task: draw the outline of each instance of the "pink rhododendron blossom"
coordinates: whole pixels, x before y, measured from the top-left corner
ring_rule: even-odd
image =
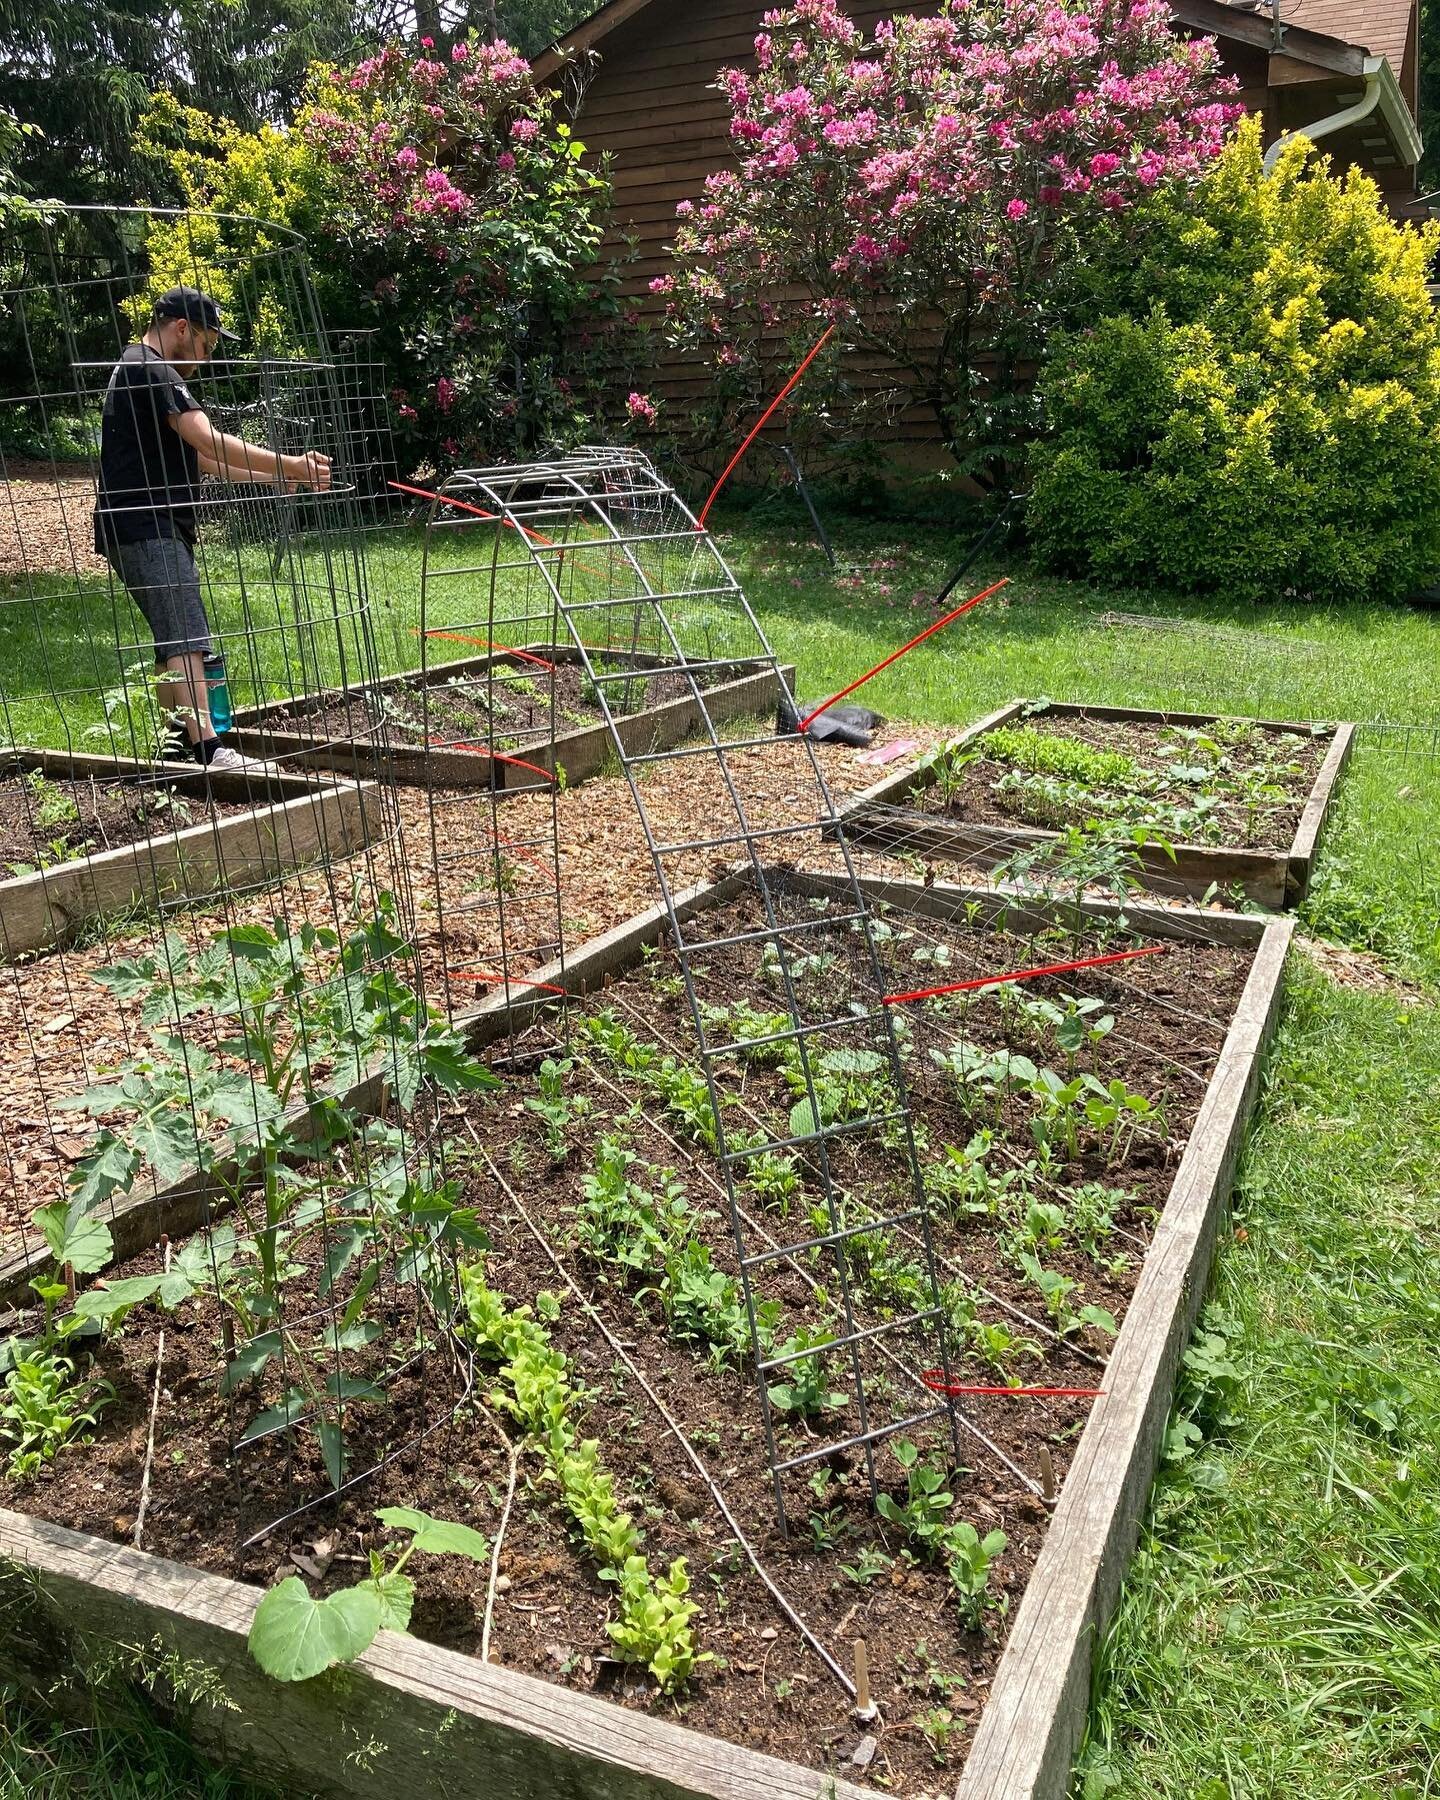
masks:
[[[536,120],[528,118],[521,118],[511,122],[510,135],[512,141],[523,144],[533,143],[540,136],[540,126]]]
[[[441,414],[448,414],[454,404],[456,393],[455,384],[447,377],[441,376],[436,384],[435,393],[436,404]]]
[[[626,399],[626,414],[631,423],[653,428],[658,423],[658,409],[652,400],[637,391],[631,391]]]
[[[1017,197],[1010,200],[1007,204],[1005,209],[1006,217],[1012,221],[1017,221],[1026,217],[1030,210],[1027,202]]]
[[[412,171],[417,168],[419,161],[418,153],[410,146],[404,146],[397,153],[394,160],[397,167],[406,172]]]
[[[516,159],[512,152],[504,151],[497,156],[496,165],[499,170],[508,173],[514,170],[516,166]]]

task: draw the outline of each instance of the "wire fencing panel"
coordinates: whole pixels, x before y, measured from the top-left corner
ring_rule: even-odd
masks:
[[[282,1519],[350,1487],[450,1419],[470,1380],[452,1336],[455,1253],[476,1231],[449,1197],[435,1093],[486,1078],[427,1017],[407,853],[383,717],[375,728],[376,761],[361,784],[282,753],[226,773],[184,759],[168,735],[175,698],[157,691],[153,634],[91,531],[103,403],[118,358],[145,333],[155,297],[178,282],[215,294],[239,337],[185,376],[192,399],[217,427],[282,456],[319,450],[335,463],[328,491],[295,493],[281,480],[179,482],[151,468],[151,493],[124,502],[161,537],[193,508],[200,593],[235,711],[371,688],[381,672],[365,549],[391,459],[381,378],[364,343],[332,344],[321,322],[300,242],[256,226],[242,255],[219,245],[247,241],[247,222],[135,209],[77,209],[31,223],[6,251],[6,394],[0,405],[0,727],[7,745],[1,766],[0,1150],[8,1179],[0,1212],[0,1270],[17,1313],[6,1356],[38,1355],[61,1374],[102,1329],[145,1334],[180,1309],[214,1342],[207,1403],[219,1435],[210,1478],[233,1484],[241,1532],[253,1544]]]

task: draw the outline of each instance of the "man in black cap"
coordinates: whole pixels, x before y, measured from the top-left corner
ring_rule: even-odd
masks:
[[[166,291],[154,304],[150,326],[141,342],[127,346],[113,372],[104,399],[95,531],[96,552],[106,557],[149,624],[155,640],[158,700],[171,718],[174,741],[165,754],[188,755],[207,766],[226,771],[265,767],[220,743],[210,718],[204,664],[213,649],[194,556],[198,486],[201,475],[324,490],[331,482],[330,458],[316,452],[283,456],[216,429],[185,384],[225,340],[236,336],[223,327],[217,302],[196,288],[181,286]]]

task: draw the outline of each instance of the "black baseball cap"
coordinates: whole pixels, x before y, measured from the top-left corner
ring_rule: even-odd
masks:
[[[223,339],[238,341],[238,335],[222,326],[220,307],[212,298],[195,287],[175,286],[158,297],[153,306],[153,316],[157,318],[184,319],[205,329],[216,332]]]

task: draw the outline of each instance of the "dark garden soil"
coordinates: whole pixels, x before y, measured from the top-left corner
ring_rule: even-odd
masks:
[[[76,859],[248,812],[252,804],[175,793],[160,783],[105,782],[101,780],[14,774],[0,777],[0,878],[65,864]],[[269,804],[263,792],[258,793],[255,804]]]
[[[1043,714],[1010,722],[1008,729],[1030,728],[1047,736],[1129,756],[1142,775],[1157,778],[1143,795],[1164,805],[1188,806],[1198,798],[1215,794],[1219,802],[1193,829],[1160,833],[1173,839],[1241,848],[1279,848],[1290,844],[1331,742],[1330,736],[1256,730],[1223,747],[1223,759],[1217,762],[1219,780],[1194,777],[1212,761],[1210,753],[1163,724],[1068,715],[1051,720]],[[1143,789],[1129,790],[1124,782],[1097,784],[1093,792],[1060,802],[1000,783],[1018,772],[1014,764],[983,754],[960,771],[955,786],[926,785],[917,797],[920,808],[972,823],[1003,826],[1019,823],[1051,829],[1107,814],[1106,801],[1113,795],[1122,807]],[[1132,814],[1123,810],[1115,815],[1126,821]]]
[[[288,730],[334,742],[375,740],[383,730],[394,745],[466,748],[484,747],[492,738],[498,750],[517,749],[582,730],[604,723],[595,689],[577,664],[560,662],[551,671],[528,665],[521,669],[503,667],[467,675],[435,676],[365,693],[360,691],[286,704],[265,713],[265,729]],[[663,671],[652,674],[638,673],[632,681],[607,683],[607,701],[616,717],[690,696],[690,679],[680,671]]]
[[[913,1796],[952,1789],[1046,1527],[1045,1456],[1062,1483],[1089,1406],[1083,1399],[968,1398],[960,1403],[959,1466],[941,1419],[909,1432],[924,1455],[952,1471],[953,1519],[1005,1530],[984,1631],[964,1627],[943,1569],[907,1554],[904,1533],[873,1512],[863,1453],[847,1449],[784,1479],[790,1534],[779,1531],[754,1379],[742,1361],[724,1368],[669,1335],[656,1291],[662,1271],[637,1276],[586,1259],[577,1213],[602,1135],[619,1135],[636,1158],[630,1177],[653,1192],[673,1170],[693,1210],[689,1228],[722,1271],[738,1266],[717,1160],[651,1084],[603,1053],[576,1009],[566,1050],[553,1017],[491,1053],[506,1085],[441,1117],[451,1172],[489,1234],[485,1279],[511,1303],[535,1305],[587,1399],[576,1426],[597,1439],[620,1498],[642,1528],[651,1569],[687,1558],[702,1648],[714,1655],[676,1703],[659,1699],[643,1672],[610,1659],[611,1591],[573,1538],[538,1455],[526,1450],[501,1552],[491,1651],[494,1660],[753,1747]],[[957,1148],[989,1137],[987,1200],[931,1198],[939,1279],[972,1296],[977,1319],[1026,1341],[1007,1353],[1009,1376],[1031,1385],[1099,1387],[1111,1337],[1090,1323],[1057,1335],[1014,1249],[1029,1199],[1065,1205],[1084,1182],[1120,1191],[1093,1255],[1068,1230],[1040,1256],[1079,1286],[1071,1298],[1122,1318],[1250,965],[1251,952],[1183,942],[1124,965],[894,1008],[926,1182]],[[368,1549],[386,1540],[373,1509],[402,1503],[497,1534],[509,1470],[494,1365],[477,1365],[468,1401],[459,1358],[435,1345],[414,1362],[414,1290],[388,1282],[369,1303],[383,1335],[345,1361],[345,1374],[384,1382],[386,1404],[352,1404],[345,1428],[354,1467],[396,1453],[371,1481],[241,1545],[327,1484],[309,1433],[231,1449],[251,1417],[278,1396],[278,1375],[220,1397],[220,1309],[207,1294],[165,1317],[142,1307],[97,1352],[98,1371],[115,1389],[93,1446],[65,1450],[53,1468],[11,1490],[22,1511],[129,1541],[139,1506],[152,1395],[160,1391],[143,1547],[262,1585],[299,1571],[317,1593],[358,1579]],[[1164,1128],[1108,1147],[1084,1127],[1072,1158],[1038,1171],[1028,1104],[1005,1080],[990,1094],[963,1088],[931,1056],[959,1041],[1063,1067],[1050,1027],[1020,1005],[1065,994],[1101,999],[1114,1027],[1075,1064],[1164,1105]],[[917,1375],[937,1359],[933,1329],[909,1325],[904,1273],[924,1266],[915,1222],[852,1244],[845,1268],[857,1329],[892,1323],[857,1352],[872,1425],[908,1418],[930,1400]],[[1030,939],[889,913],[881,924],[881,993],[1120,947],[1089,929]],[[864,1771],[850,1762],[861,1737],[843,1691],[766,1591],[659,1411],[566,1283],[553,1252],[686,1435],[781,1591],[847,1670],[854,1640],[864,1637],[882,1717],[874,1759]],[[810,962],[795,974],[803,1018],[834,1021],[876,994],[862,940],[798,893],[783,908]],[[685,1066],[697,1064],[687,1000],[668,951],[585,1004]],[[416,1557],[415,1634],[472,1653],[479,1648],[489,1569],[454,1557]],[[904,1161],[877,1125],[830,1139],[832,1188],[850,1224],[913,1199]],[[780,1304],[777,1336],[835,1320],[842,1277],[823,1248],[761,1265],[755,1298]],[[726,1132],[789,1136],[794,1096],[772,1061],[737,1053],[723,1109]],[[754,941],[699,953],[694,963],[701,1008],[783,1010]],[[787,1215],[742,1185],[737,1196],[754,1224],[748,1247],[807,1239],[824,1188],[805,1158]],[[859,1430],[853,1366],[832,1352],[825,1374],[845,1403],[814,1423],[774,1412],[778,1456]],[[691,922],[691,938],[725,939],[765,923],[750,897]],[[544,1055],[572,1058],[563,1082],[564,1118],[548,1127],[532,1107]],[[306,1243],[290,1301],[296,1315],[330,1316],[315,1287],[325,1232]],[[952,1376],[982,1385],[1003,1379],[970,1340],[952,1345]],[[811,1040],[816,1055],[877,1041],[859,1024]],[[901,1501],[905,1479],[889,1445],[874,1458],[882,1489]],[[714,1041],[730,1041],[735,1015],[707,1012]],[[155,1271],[158,1252],[115,1274]]]

